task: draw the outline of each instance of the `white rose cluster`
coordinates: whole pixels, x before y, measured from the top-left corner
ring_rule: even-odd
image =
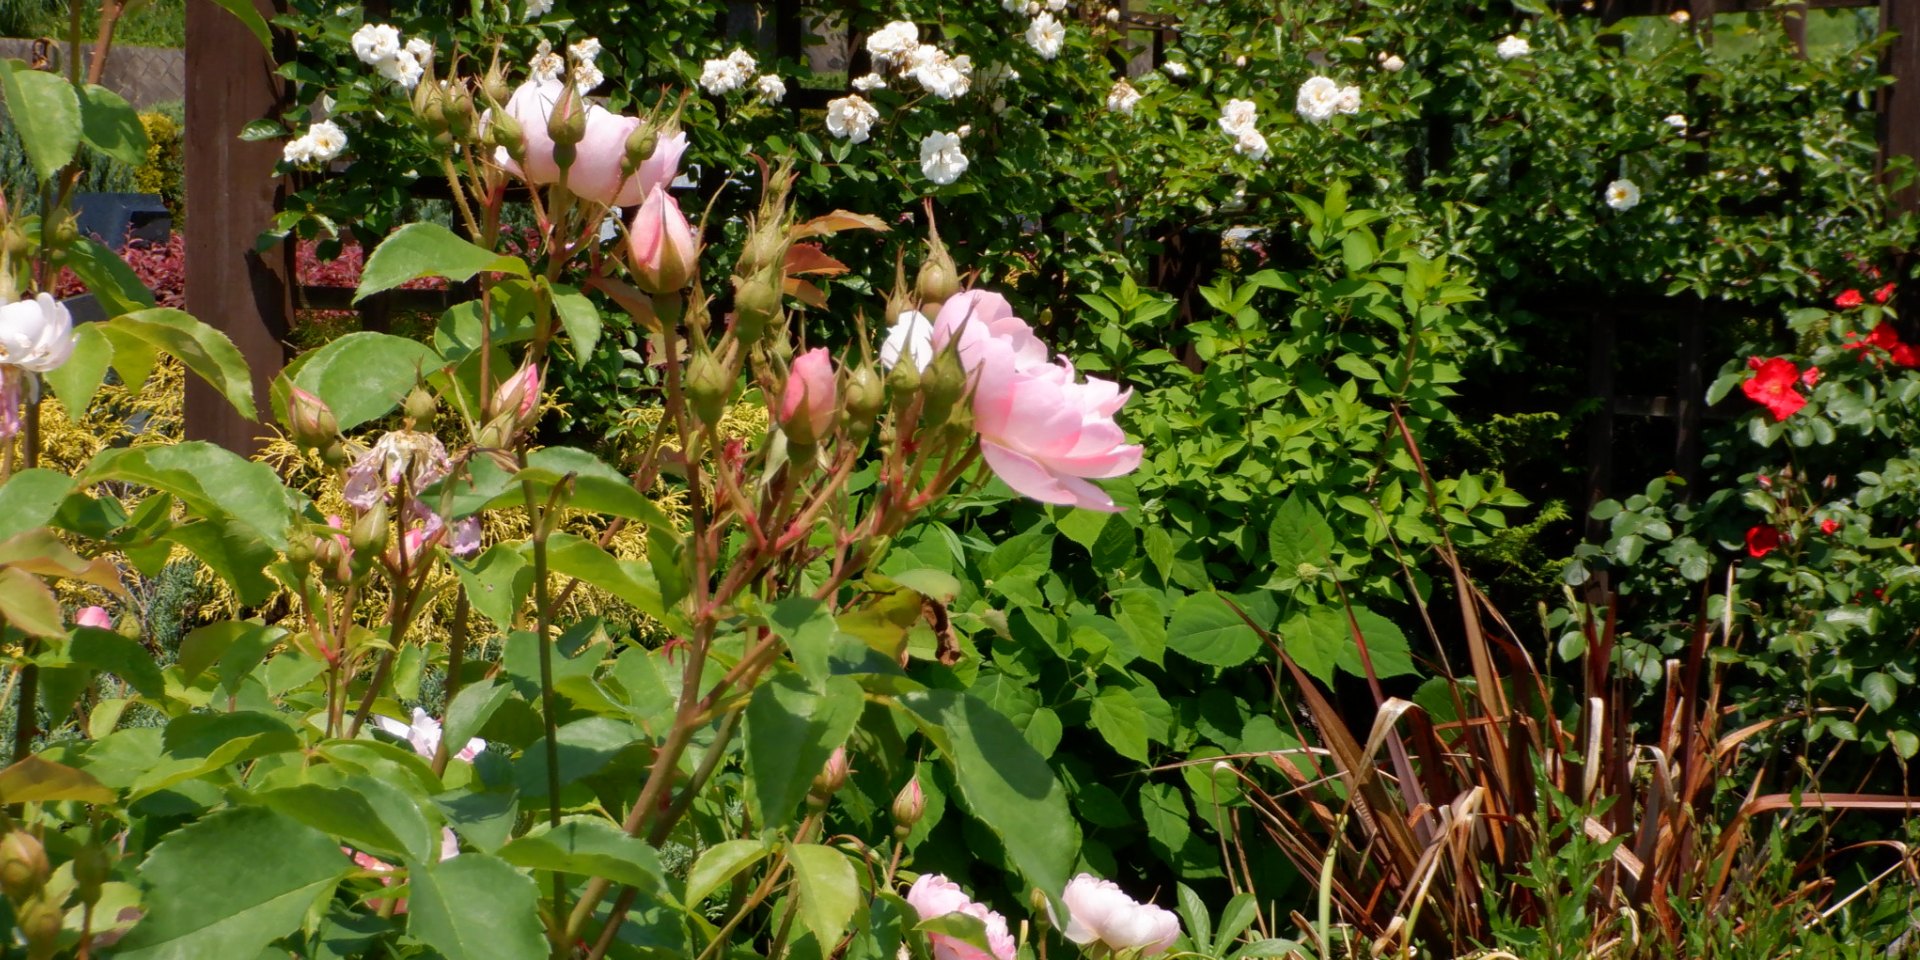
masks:
[[[418,84],[433,57],[433,48],[426,41],[416,38],[403,42],[398,29],[388,24],[364,24],[351,36],[351,46],[357,58],[377,71],[383,77],[411,91]]]
[[[1296,98],[1296,112],[1304,118],[1316,123],[1324,122],[1339,114],[1351,115],[1358,113],[1362,102],[1362,93],[1358,86],[1341,86],[1331,79],[1323,76],[1314,76],[1305,81],[1298,90]]]
[[[742,88],[755,81],[757,70],[757,60],[742,48],[736,48],[724,58],[705,60],[698,82],[699,86],[709,94],[719,96]]]
[[[283,159],[292,166],[311,168],[327,163],[338,157],[345,149],[348,139],[343,130],[333,122],[328,120],[314,123],[300,136],[286,144],[283,149]]]
[[[1258,162],[1262,161],[1268,156],[1269,146],[1263,134],[1257,129],[1258,109],[1256,104],[1249,100],[1231,99],[1222,108],[1218,123],[1223,132],[1233,141],[1235,152]]]
[[[875,66],[874,72],[852,80],[852,86],[863,92],[887,87],[887,71],[891,70],[910,78],[926,91],[941,99],[956,99],[971,90],[974,68],[970,55],[952,55],[934,44],[920,42],[918,26],[908,21],[895,21],[887,24],[868,38],[867,47]]]
[[[602,49],[599,39],[590,37],[570,45],[565,56],[553,49],[551,43],[544,39],[540,41],[530,62],[530,73],[533,80],[542,83],[560,80],[568,71],[569,58],[572,63],[571,76],[576,90],[581,96],[585,96],[605,81],[604,73],[596,67],[596,60]]]

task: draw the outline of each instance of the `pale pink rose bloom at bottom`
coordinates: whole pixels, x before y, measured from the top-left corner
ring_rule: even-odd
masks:
[[[1115,952],[1137,950],[1142,957],[1155,956],[1167,950],[1181,933],[1177,915],[1160,907],[1135,901],[1115,883],[1082,873],[1069,882],[1060,899],[1071,915],[1062,933],[1075,944],[1085,945],[1099,941]]]
[[[986,940],[992,952],[984,951],[973,945],[940,933],[928,934],[934,960],[1013,960],[1017,947],[1003,916],[972,900],[963,889],[942,875],[926,873],[917,879],[906,895],[906,899],[923,921],[957,912],[966,914],[981,920],[986,930]]]

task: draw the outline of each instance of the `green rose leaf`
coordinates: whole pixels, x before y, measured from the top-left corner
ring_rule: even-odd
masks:
[[[24,147],[31,165],[41,182],[49,181],[75,156],[83,132],[80,100],[72,84],[55,73],[34,70],[21,60],[0,61],[0,93],[7,108],[8,118]]]
[[[1178,603],[1166,628],[1168,647],[1192,660],[1218,667],[1234,667],[1246,662],[1259,652],[1261,645],[1260,635],[1242,619],[1220,594],[1200,593],[1185,597]]]
[[[836,944],[847,927],[864,896],[852,861],[837,848],[815,844],[795,844],[787,852],[798,890],[800,918],[819,944]]]
[[[838,675],[817,686],[794,674],[782,674],[756,687],[746,710],[745,721],[747,771],[753,788],[749,795],[756,821],[771,828],[791,823],[815,776],[819,774],[834,749],[844,744],[864,707],[864,697],[857,681]]]
[[[248,419],[258,419],[247,361],[226,335],[182,311],[170,308],[150,308],[122,315],[107,321],[103,329],[116,350],[116,356],[125,349],[137,354],[143,350],[164,352],[180,360],[187,369],[211,385]]]
[[[510,864],[527,868],[607,878],[615,882],[646,889],[657,889],[662,882],[662,870],[655,850],[643,841],[628,835],[611,822],[595,817],[573,817],[552,828],[542,824],[527,835],[511,842],[498,851],[498,856]]]
[[[150,141],[136,111],[121,95],[91,82],[82,89],[79,100],[82,124],[82,136],[90,146],[132,168],[145,164]]]
[[[168,834],[138,868],[146,889],[146,914],[114,951],[114,956],[131,960],[198,960],[210,957],[256,957],[274,940],[297,931],[313,904],[330,893],[350,864],[334,838],[272,810],[244,806],[218,813]]]
[[[453,282],[463,282],[482,272],[506,273],[525,278],[531,275],[527,266],[520,258],[492,252],[461,238],[444,226],[426,221],[406,224],[382,241],[367,260],[354,299],[356,303],[371,295],[424,277],[441,277]]]
[[[497,857],[479,853],[467,853],[429,866],[416,863],[409,865],[410,892],[407,933],[450,960],[491,960],[504,957],[539,957],[547,955],[547,944],[539,918],[539,898],[534,881]]]
[[[441,365],[441,359],[430,347],[415,340],[361,330],[341,337],[312,352],[293,377],[294,385],[321,398],[332,411],[342,430],[349,430],[392,412],[427,374]]]

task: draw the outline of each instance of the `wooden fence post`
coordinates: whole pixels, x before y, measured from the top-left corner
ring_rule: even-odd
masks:
[[[282,148],[276,140],[244,142],[238,136],[247,123],[275,114],[283,104],[289,84],[275,73],[275,61],[240,20],[210,0],[189,0],[187,8],[185,184],[192,215],[187,233],[186,298],[188,312],[229,335],[249,364],[261,424],[246,420],[213,389],[190,376],[186,388],[184,429],[188,438],[211,441],[245,456],[257,450],[271,415],[267,386],[285,363],[284,339],[292,306],[293,257],[291,245],[282,243],[256,251],[256,239],[271,225],[286,184],[273,173]],[[272,0],[253,0],[261,15],[269,20],[278,13]]]

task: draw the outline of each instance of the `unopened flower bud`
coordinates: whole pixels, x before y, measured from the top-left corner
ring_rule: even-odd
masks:
[[[846,410],[850,425],[865,424],[868,428],[885,408],[886,396],[884,383],[870,364],[861,364],[852,370],[848,378],[846,389]]]
[[[548,120],[548,134],[556,146],[574,147],[584,139],[586,131],[586,107],[572,84],[566,84],[563,88],[560,98],[554,105]],[[571,163],[561,163],[563,169]],[[556,150],[556,162],[560,159]]]
[[[17,222],[9,222],[0,233],[0,255],[18,261],[28,259],[31,248],[31,240]]]
[[[630,176],[653,156],[659,141],[659,132],[657,126],[643,119],[635,127],[626,140],[621,170],[623,175]]]
[[[424,388],[415,387],[407,396],[404,403],[405,416],[413,424],[412,429],[423,432],[431,431],[437,412],[437,402],[434,396]]]
[[[491,115],[488,138],[501,148],[518,164],[524,164],[527,157],[527,148],[525,135],[519,122],[504,110],[494,110]]]
[[[814,348],[794,359],[780,399],[779,420],[790,442],[800,447],[812,447],[831,435],[839,404],[836,374],[829,352],[824,348]]]
[[[810,794],[822,804],[845,785],[850,773],[849,759],[844,746],[835,749],[812,782]]]
[[[73,870],[78,898],[84,903],[91,905],[98,901],[102,887],[111,877],[112,859],[106,849],[97,843],[90,843],[80,849],[73,860]]]
[[[463,82],[449,83],[446,105],[446,117],[449,131],[455,140],[464,141],[470,137],[477,122],[477,112],[473,97]]]
[[[288,546],[285,553],[286,559],[297,567],[303,569],[313,563],[319,555],[319,542],[316,538],[298,533],[289,536]]]
[[[767,329],[778,326],[783,294],[780,269],[776,267],[763,270],[749,279],[735,278],[736,291],[735,306],[735,334],[744,343],[750,345],[759,341]]]
[[[708,424],[717,424],[724,413],[733,385],[733,378],[714,354],[709,349],[696,352],[689,365],[686,378],[685,389],[695,411],[702,421]]]
[[[369,556],[384,551],[389,535],[389,511],[385,500],[379,500],[355,521],[349,535],[349,540],[355,554]]]
[[[339,438],[339,429],[337,420],[327,404],[315,395],[297,387],[291,387],[287,403],[287,415],[289,431],[292,438],[302,449],[323,449]]]
[[[537,368],[529,363],[500,384],[493,395],[491,410],[496,416],[509,417],[516,429],[525,429],[535,420],[541,395],[541,378]]]
[[[922,304],[921,310],[930,315],[937,314],[940,305],[959,290],[958,268],[940,239],[937,228],[929,221],[928,253],[919,270],[916,280],[916,291]]]
[[[46,881],[49,871],[48,860],[43,846],[39,840],[25,830],[13,829],[0,839],[0,890],[12,901],[19,903],[36,893]]]
[[[892,803],[890,811],[898,830],[909,831],[924,815],[926,802],[924,792],[916,775],[899,791]]]
[[[885,381],[891,393],[896,409],[904,409],[921,390],[923,377],[915,363],[898,363],[890,370]]]
[[[432,80],[423,80],[415,86],[412,98],[412,105],[416,116],[429,134],[437,136],[448,131],[447,104],[446,94],[440,83]]]
[[[27,955],[30,960],[47,960],[57,953],[64,922],[64,913],[60,905],[43,894],[22,905],[16,914],[16,923],[27,944]]]
[[[777,268],[784,265],[789,241],[787,234],[777,223],[754,230],[749,236],[743,248],[737,272],[742,275],[753,275],[772,268]]]
[[[678,204],[661,185],[654,185],[637,213],[629,232],[632,271],[637,285],[647,292],[658,295],[679,292],[690,283],[697,265],[698,245],[691,226]]]
[[[922,422],[931,426],[946,422],[966,387],[966,375],[956,349],[941,350],[922,376],[921,386],[925,401]],[[896,366],[895,370],[912,365],[903,363]]]
[[[500,107],[507,103],[511,96],[512,89],[497,56],[481,81],[481,93],[491,107]]]

